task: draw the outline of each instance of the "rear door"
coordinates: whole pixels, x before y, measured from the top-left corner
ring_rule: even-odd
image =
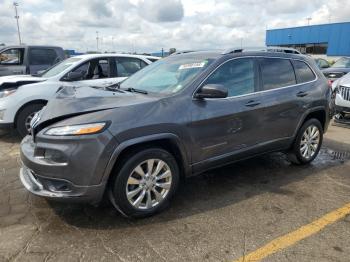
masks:
[[[39,70],[40,71],[44,70],[52,66],[57,63],[60,59],[57,54],[55,50],[52,48],[40,48],[34,47],[36,48],[29,48],[28,52],[29,68],[30,74],[37,74]]]
[[[24,63],[25,48],[9,48],[8,49],[2,50],[0,53],[0,76],[14,75],[18,75],[27,74],[26,66]]]
[[[270,57],[272,58],[258,58],[260,68],[261,80],[261,98],[263,106],[261,113],[261,120],[264,124],[263,139],[268,142],[274,142],[283,141],[284,138],[288,138],[292,136],[294,132],[303,111],[303,105],[297,98],[297,94],[299,91],[291,59],[277,58]]]
[[[254,58],[237,58],[226,62],[213,72],[204,82],[201,86],[208,84],[219,84],[225,86],[228,90],[228,97],[223,99],[194,99],[191,106],[192,122],[189,128],[192,140],[192,161],[200,166],[205,162],[209,163],[218,159],[223,159],[237,152],[243,151],[261,142],[261,107],[259,94],[256,93],[258,82],[258,72],[256,62]]]
[[[116,68],[118,80],[123,80],[129,77],[149,64],[146,63],[146,62],[141,59],[132,57],[117,57],[116,60]]]

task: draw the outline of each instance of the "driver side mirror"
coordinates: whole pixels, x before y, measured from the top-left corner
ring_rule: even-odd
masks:
[[[201,99],[208,98],[226,98],[228,95],[228,90],[225,86],[218,84],[207,84],[199,89],[199,91],[195,94],[195,98]]]
[[[64,80],[67,81],[75,81],[82,80],[83,76],[83,73],[81,72],[77,72],[71,71],[73,72],[69,72],[65,77]]]
[[[327,64],[325,64],[321,65],[322,70],[323,69],[331,67]]]

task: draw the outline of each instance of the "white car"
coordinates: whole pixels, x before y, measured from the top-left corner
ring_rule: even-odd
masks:
[[[336,118],[339,119],[343,118],[345,114],[350,114],[350,73],[347,74],[334,82],[333,81],[332,86],[333,94],[335,94],[335,110]]]
[[[41,109],[60,87],[67,85],[81,86],[85,85],[90,86],[105,86],[118,83],[149,64],[159,59],[158,57],[138,55],[118,54],[91,54],[72,57],[65,60],[37,76],[20,75],[0,77],[0,129],[16,128],[19,134],[23,137],[29,132],[31,120],[35,113]]]

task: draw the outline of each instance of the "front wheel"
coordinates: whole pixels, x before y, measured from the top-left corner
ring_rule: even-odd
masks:
[[[16,123],[16,127],[19,134],[22,138],[26,136],[26,135],[30,133],[30,123],[35,114],[39,111],[44,107],[44,104],[36,103],[34,104],[30,104],[24,107],[18,114]]]
[[[290,155],[290,159],[293,163],[298,164],[307,164],[311,162],[315,159],[318,154],[322,144],[323,138],[323,129],[321,123],[316,119],[311,119],[306,121],[299,130],[296,138],[292,147]]]
[[[112,203],[120,212],[129,217],[144,217],[152,215],[164,209],[169,203],[177,188],[179,180],[179,169],[176,161],[170,153],[160,148],[153,148],[143,150],[126,158],[119,170],[114,176],[111,182],[109,192],[109,196]]]

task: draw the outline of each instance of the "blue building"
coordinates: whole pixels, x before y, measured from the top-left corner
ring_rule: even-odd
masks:
[[[303,53],[312,54],[332,56],[350,56],[350,22],[346,22],[342,23],[337,23],[306,26],[289,28],[266,30],[266,46],[282,46],[295,48],[299,50]]]

